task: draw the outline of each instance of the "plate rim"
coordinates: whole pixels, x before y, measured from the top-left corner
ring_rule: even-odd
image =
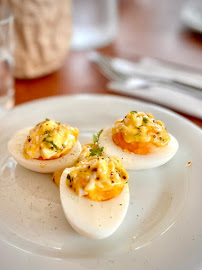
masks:
[[[175,116],[181,119],[196,128],[202,133],[202,128],[201,128],[190,120],[189,119],[174,111],[173,110],[160,105],[152,103],[148,101],[144,101],[137,99],[135,99],[125,96],[110,94],[103,94],[97,93],[99,94],[93,93],[94,94],[88,93],[86,94],[70,94],[58,95],[36,99],[19,104],[15,105],[8,113],[1,118],[3,120],[13,114],[13,112],[20,110],[22,108],[39,103],[48,102],[46,101],[57,99],[62,99],[70,97],[72,98],[79,99],[87,99],[100,97],[103,98],[113,98],[118,100],[122,100],[122,99],[130,101],[133,101],[144,105],[145,104],[158,109]]]
[[[197,131],[195,132],[200,132],[201,135],[202,133],[202,129],[188,119],[169,109],[162,107],[162,106],[139,100],[134,99],[127,97],[113,95],[105,94],[106,95],[100,94],[73,94],[69,95],[61,95],[50,97],[43,98],[23,103],[23,104],[16,105],[7,115],[2,118],[2,120],[6,118],[8,116],[14,113],[22,108],[26,107],[32,104],[38,103],[42,103],[46,101],[57,99],[57,100],[67,98],[69,97],[77,99],[81,99],[85,98],[85,99],[102,97],[105,98],[110,98],[118,100],[134,102],[140,103],[138,104],[143,105],[148,105],[152,108],[156,109],[178,118],[179,120],[182,119],[185,123],[189,125]],[[40,261],[40,257],[43,260],[48,259],[52,262],[59,259],[53,257],[53,261],[49,258],[35,254],[30,253],[29,251],[18,249],[19,253],[24,252],[26,256],[33,256],[32,262],[33,261]],[[74,269],[78,267],[79,261],[75,264],[71,266],[72,262],[70,261],[66,261],[62,259],[61,261],[61,265],[60,267],[60,263],[56,264],[58,267],[58,269],[66,269],[62,267],[62,263],[67,267],[71,267],[68,269]],[[50,265],[50,263],[46,265],[42,264],[40,269],[48,269],[48,265]],[[14,254],[17,249],[18,248],[14,247]],[[10,248],[13,248],[13,245],[9,245]],[[147,269],[147,266],[145,266],[144,269]],[[81,268],[84,269],[90,269],[88,268]],[[50,267],[52,268],[50,270],[55,268]],[[26,269],[28,268],[24,268],[22,269]],[[77,268],[80,269],[80,267]]]

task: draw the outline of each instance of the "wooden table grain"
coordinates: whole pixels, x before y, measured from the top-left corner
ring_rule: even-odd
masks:
[[[116,40],[110,45],[99,50],[104,53],[125,58],[131,60],[135,60],[137,56],[149,56],[179,64],[193,68],[202,70],[202,36],[191,32],[183,26],[180,20],[180,12],[186,0],[123,0],[119,0],[119,7],[120,18],[119,27],[119,32]],[[84,51],[80,52],[69,52],[63,66],[57,71],[49,75],[40,78],[28,80],[16,80],[15,85],[16,92],[15,99],[15,105],[36,99],[58,95],[70,94],[93,93],[106,94],[110,93],[106,87],[107,80],[89,63],[88,58],[89,51]],[[202,127],[202,120],[196,118],[181,114],[197,124],[198,126]]]

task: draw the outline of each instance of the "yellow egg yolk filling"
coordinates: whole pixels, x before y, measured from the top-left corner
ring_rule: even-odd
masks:
[[[58,187],[59,189],[60,183],[60,179],[62,174],[64,170],[59,170],[55,172],[54,172],[52,176],[52,180]]]
[[[23,153],[26,159],[33,159],[46,160],[55,159],[63,156],[67,154],[71,150],[73,146],[76,142],[79,134],[79,130],[70,126],[62,124],[53,120],[46,119],[46,120],[40,123],[30,130],[29,134],[26,141],[24,145]]]
[[[104,201],[109,200],[119,195],[123,189],[125,184],[127,183],[129,177],[127,171],[123,167],[121,162],[118,158],[112,157],[114,158],[94,157],[89,157],[84,160],[79,162],[70,172],[67,176],[67,185],[74,190],[78,196],[86,196],[93,200],[98,201]]]
[[[81,153],[79,157],[79,161],[81,161],[85,159],[91,155],[90,149],[96,149],[97,146],[95,144],[91,143],[86,143],[88,144],[83,144],[82,147]]]
[[[78,161],[82,161],[91,156],[91,149],[96,150],[98,146],[97,144],[91,143],[87,143],[82,145],[82,150],[79,157]],[[60,179],[63,172],[63,170],[59,170],[59,171],[54,172],[52,176],[52,180],[59,188],[60,183]]]
[[[114,126],[112,128],[112,136],[113,142],[124,150],[135,154],[146,155],[154,151],[155,147],[162,147],[167,146],[170,140],[170,137],[166,129],[164,123],[158,120],[155,120],[152,114],[146,114],[142,112],[131,111],[127,114],[123,120],[119,120],[115,122]]]

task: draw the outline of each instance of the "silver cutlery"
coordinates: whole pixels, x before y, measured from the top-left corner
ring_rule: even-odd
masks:
[[[128,75],[127,72],[121,72],[114,68],[114,58],[109,57],[96,52],[92,52],[89,57],[90,61],[96,64],[99,68],[103,75],[107,77],[109,80],[116,81],[124,81],[132,78],[133,80],[133,85],[134,89],[140,88],[139,89],[147,88],[156,84],[159,85],[170,85],[174,87],[179,87],[184,90],[190,90],[196,92],[193,90],[198,90],[202,91],[202,82],[201,85],[194,85],[185,81],[180,80],[175,78],[172,78],[165,76],[153,74],[148,74],[148,72],[145,72],[134,70],[130,66],[130,71]],[[127,63],[128,61],[122,60]]]

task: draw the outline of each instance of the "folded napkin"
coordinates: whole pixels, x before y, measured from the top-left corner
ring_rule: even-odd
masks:
[[[194,31],[199,32],[197,33],[202,33],[202,1],[200,0],[190,0],[186,1],[183,8],[182,7],[181,15],[181,19],[184,24],[188,27]]]
[[[131,78],[126,81],[113,81],[108,84],[108,88],[112,91],[137,97],[145,99],[145,100],[157,103],[183,113],[202,119],[202,91],[193,89],[187,89],[185,90],[179,87],[174,87],[170,85],[165,85],[151,86],[150,88],[142,89],[138,89],[134,90],[134,85],[136,85],[137,81]],[[148,58],[144,58],[142,61],[135,63],[128,62],[124,60],[118,59],[115,61],[113,61],[113,68],[118,71],[127,75],[131,75],[135,72],[148,72],[148,74],[152,74],[174,79],[178,78],[177,79],[183,82],[191,83],[196,86],[202,86],[202,73],[190,72],[189,70],[178,68],[180,67],[174,67],[159,61]]]

